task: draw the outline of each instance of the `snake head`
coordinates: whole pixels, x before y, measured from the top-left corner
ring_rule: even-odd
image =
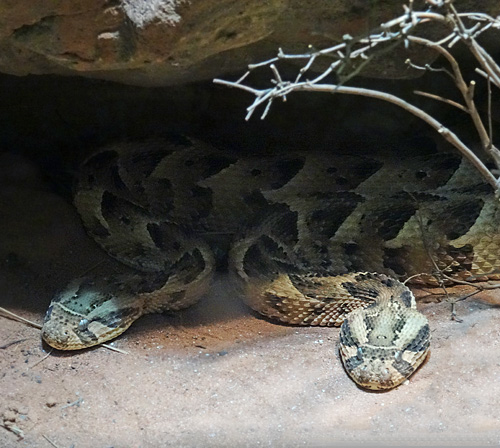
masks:
[[[47,311],[42,331],[42,337],[48,344],[57,349],[66,350],[74,350],[86,348],[109,341],[122,333],[139,317],[143,314],[140,300],[134,299],[133,295],[117,286],[117,282],[84,278],[73,280],[63,291],[54,297]]]
[[[387,390],[398,386],[414,373],[426,358],[430,344],[430,330],[427,318],[415,309],[405,307],[403,303],[395,303],[399,306],[376,306],[353,311],[342,324],[340,336],[340,354],[347,372],[352,379],[360,386],[366,389],[377,390]]]

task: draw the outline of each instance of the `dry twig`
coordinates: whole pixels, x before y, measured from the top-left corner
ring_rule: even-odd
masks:
[[[453,132],[425,111],[398,97],[389,93],[376,90],[345,86],[345,83],[358,73],[361,66],[365,65],[388,46],[401,42],[407,47],[414,45],[424,46],[435,51],[447,61],[449,68],[419,67],[409,62],[412,67],[425,70],[442,71],[449,75],[462,96],[464,105],[431,93],[423,92],[417,94],[439,100],[458,108],[470,116],[479,137],[481,145],[500,171],[500,152],[493,143],[491,127],[491,112],[488,117],[489,121],[488,131],[476,107],[474,97],[475,81],[465,82],[459,64],[449,50],[459,41],[465,44],[477,61],[478,66],[476,71],[491,83],[500,89],[500,67],[476,40],[486,30],[500,29],[500,17],[495,18],[481,12],[457,13],[452,1],[426,0],[427,10],[419,11],[414,10],[413,0],[409,0],[408,4],[404,5],[404,14],[385,23],[365,37],[356,38],[346,35],[341,43],[331,47],[303,54],[289,55],[279,49],[277,56],[261,63],[249,65],[247,72],[235,82],[214,78],[214,83],[241,89],[253,94],[255,98],[253,102],[247,109],[247,121],[261,105],[264,109],[261,118],[265,118],[274,100],[278,98],[285,100],[290,93],[301,91],[357,95],[378,99],[392,103],[425,121],[469,160],[498,194],[499,190],[499,181],[474,152]],[[272,87],[261,89],[254,88],[243,83],[252,70],[266,66],[270,67],[273,77],[271,81]],[[416,28],[426,23],[437,23],[448,29],[448,34],[436,41],[414,35]],[[302,59],[306,61],[294,80],[283,79],[276,64],[279,60]],[[311,72],[315,62],[325,56],[335,59],[326,69],[308,79],[304,77]],[[340,81],[336,83],[322,83],[331,75],[336,75]],[[352,70],[345,74],[346,69]]]
[[[54,442],[50,439],[49,438],[49,437],[44,434],[42,434],[42,437],[48,442],[55,448],[59,448],[59,446]]]

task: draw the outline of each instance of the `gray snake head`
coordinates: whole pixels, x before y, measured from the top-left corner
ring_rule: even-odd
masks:
[[[47,311],[42,331],[42,337],[52,347],[63,350],[75,350],[89,347],[99,344],[117,336],[125,331],[143,312],[140,300],[132,294],[127,293],[123,286],[117,279],[107,279],[97,280],[86,278],[80,278],[73,281],[53,299]]]
[[[425,359],[429,350],[430,342],[430,329],[426,317],[399,299],[391,297],[384,306],[375,305],[364,309],[357,309],[348,316],[341,326],[340,341],[340,354],[347,372],[355,382],[366,389],[379,390],[392,389],[406,380],[421,364]]]

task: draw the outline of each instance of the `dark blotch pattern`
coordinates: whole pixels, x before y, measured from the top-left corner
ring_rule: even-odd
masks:
[[[147,220],[147,214],[144,208],[115,195],[107,191],[103,193],[101,204],[102,214],[105,220],[109,223],[111,227],[118,225],[127,227],[130,223],[129,217],[140,216],[146,216]],[[97,235],[94,229],[90,229],[94,235]]]
[[[356,254],[359,250],[359,246],[357,243],[353,242],[349,242],[342,244],[344,251],[344,252],[347,256],[351,256]]]
[[[199,162],[203,167],[202,178],[207,178],[212,176],[218,173],[229,166],[235,162],[235,158],[228,157],[221,154],[210,154],[212,155],[200,158]]]
[[[47,310],[46,312],[44,321],[46,322],[50,319],[53,309],[53,305],[51,304]]]
[[[418,169],[409,172],[408,175],[412,176],[421,184],[419,188],[424,189],[434,189],[446,184],[459,166],[461,162],[461,158],[452,154],[436,154],[430,158],[426,156],[415,158],[414,164]]]
[[[412,299],[412,294],[410,291],[406,290],[401,294],[400,298],[404,305],[409,308],[411,307]]]
[[[346,191],[357,188],[362,183],[374,174],[383,164],[382,162],[361,157],[348,157],[338,166],[330,166],[326,168],[326,172],[331,175],[331,182],[338,186],[338,191]],[[344,168],[348,166],[348,170]]]
[[[370,159],[371,160],[363,160],[356,164],[351,167],[354,177],[360,179],[360,183],[364,181],[370,177],[382,167],[383,163],[379,161]]]
[[[379,296],[379,292],[373,288],[367,287],[357,284],[350,282],[345,282],[341,284],[347,291],[350,294],[354,297],[358,299],[370,302],[374,300]]]
[[[251,208],[255,210],[259,210],[268,207],[268,202],[259,190],[255,190],[248,194],[243,197],[244,204],[245,203]]]
[[[260,243],[265,250],[265,251],[274,257],[279,258],[284,258],[285,254],[283,250],[278,244],[278,243],[266,235],[264,235],[259,238],[259,245]]]
[[[166,222],[161,223],[148,223],[146,227],[151,238],[157,247],[161,249],[166,255],[167,259],[170,253],[170,257],[175,258],[177,254],[182,248],[180,241],[187,238],[186,233],[178,226],[174,224]],[[136,250],[141,252],[141,245]]]
[[[317,193],[314,198],[321,199],[324,205],[322,209],[314,211],[306,217],[306,223],[308,228],[312,235],[323,236],[327,238],[332,238],[348,216],[349,216],[363,199],[361,196],[348,192],[339,192],[335,193],[325,194]]]
[[[158,290],[165,285],[170,277],[170,272],[158,272],[153,274],[143,274],[138,281],[136,285],[131,285],[131,294],[144,293],[151,293]]]
[[[147,229],[150,236],[156,246],[163,250],[165,249],[164,244],[164,235],[162,231],[161,230],[159,225],[155,223],[148,223],[147,225]]]
[[[206,263],[204,258],[202,254],[199,249],[194,249],[192,252],[183,254],[180,260],[173,265],[171,269],[172,273],[184,272],[188,273],[181,279],[186,285],[194,281],[200,274],[205,268]]]
[[[146,148],[141,151],[137,151],[134,147],[129,155],[122,158],[121,161],[121,165],[127,172],[132,174],[135,178],[145,178],[149,177],[163,159],[173,152],[162,147],[152,148]],[[162,144],[159,141],[158,146]]]
[[[401,248],[384,248],[383,263],[386,268],[390,269],[398,276],[403,276],[407,275],[405,266],[407,265],[408,248],[403,247]]]
[[[419,331],[417,335],[411,342],[411,343],[406,346],[403,351],[407,350],[415,352],[425,351],[429,345],[430,337],[430,329],[428,324],[425,324]]]
[[[392,362],[392,366],[400,373],[405,377],[407,377],[412,373],[413,373],[414,369],[411,364],[406,361],[401,359],[401,360]]]
[[[194,186],[191,190],[192,199],[193,199],[196,205],[193,208],[195,211],[196,216],[193,217],[196,223],[196,219],[204,219],[208,217],[212,210],[213,202],[213,194],[210,189],[197,186]]]
[[[76,329],[75,331],[78,335],[79,339],[84,343],[89,344],[94,344],[98,339],[96,335],[87,328],[85,329]]]
[[[392,288],[394,285],[394,280],[390,278],[385,278],[387,279],[382,279],[381,282],[384,285],[390,288]]]
[[[453,174],[459,166],[461,162],[461,158],[457,156],[449,154],[445,155],[441,155],[441,160],[438,161],[435,166],[437,170],[441,170],[451,172],[451,174]]]
[[[175,197],[175,192],[170,180],[165,178],[156,178],[152,179],[148,179],[145,183],[147,191],[146,199],[148,200],[147,208],[150,210],[153,215],[160,216],[164,219],[166,219],[174,214],[175,210],[175,205],[174,201]]]
[[[483,200],[479,198],[475,198],[465,201],[460,201],[458,204],[454,203],[453,207],[446,210],[445,214],[448,219],[444,219],[443,223],[446,223],[444,229],[449,240],[453,240],[465,235],[476,221],[482,211],[484,204]]]
[[[114,163],[118,158],[118,153],[112,149],[107,151],[100,152],[94,155],[90,158],[88,160],[84,165],[86,167],[94,167],[100,169],[104,167]]]
[[[389,209],[385,210],[374,217],[373,219],[377,228],[377,233],[385,240],[390,240],[396,237],[408,220],[408,219],[414,215],[417,209],[415,204],[408,203],[406,204],[402,204],[398,206],[394,206]]]
[[[124,183],[119,174],[119,170],[117,166],[112,166],[110,170],[110,174],[113,185],[118,191],[125,191],[127,188],[126,184]]]
[[[108,229],[103,226],[97,218],[93,217],[92,221],[93,221],[91,225],[90,224],[89,229],[94,236],[101,238],[106,238],[110,236],[111,235]]]
[[[352,347],[357,345],[356,343],[351,336],[351,332],[350,325],[348,319],[345,319],[341,326],[340,335],[340,343],[345,346],[348,347]]]
[[[301,158],[295,158],[291,159],[286,159],[275,162],[272,168],[275,177],[271,185],[271,189],[279,189],[291,180],[304,166],[305,160]]]
[[[345,366],[348,372],[353,370],[364,362],[364,360],[362,357],[354,356],[345,360]]]
[[[246,252],[243,259],[243,270],[249,277],[262,278],[263,274],[274,271],[276,267],[273,267],[267,255],[264,254],[258,244],[253,244],[255,245],[250,246]]]
[[[133,315],[137,314],[137,309],[133,307],[126,307],[116,311],[111,312],[105,315],[99,317],[95,317],[92,321],[99,322],[108,327],[113,328],[120,328],[124,321],[123,318],[126,316]]]
[[[288,207],[282,204],[275,204],[268,212],[270,216],[269,219],[271,225],[271,229],[270,233],[277,236],[277,239],[284,242],[286,246],[293,247],[298,241],[298,230],[297,225],[298,217],[298,213],[289,209]],[[277,232],[274,232],[276,228]]]

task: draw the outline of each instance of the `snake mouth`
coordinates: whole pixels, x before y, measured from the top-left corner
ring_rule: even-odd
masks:
[[[386,347],[386,348],[367,346],[350,347],[340,346],[340,353],[344,366],[349,376],[361,387],[368,390],[381,391],[393,389],[401,384],[409,378],[420,366],[426,358],[429,351],[429,344],[421,350],[416,352],[409,350],[401,350],[395,347]]]

